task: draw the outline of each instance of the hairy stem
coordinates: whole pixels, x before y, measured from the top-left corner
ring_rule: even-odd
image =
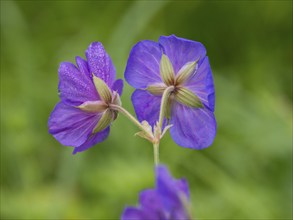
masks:
[[[149,137],[150,140],[153,140],[154,161],[155,166],[157,166],[159,163],[159,148],[160,138],[154,138],[153,134],[150,134],[148,130],[133,116],[125,109],[121,106],[113,104],[110,104],[110,108],[119,112],[125,116],[131,121],[140,129],[146,133]],[[167,87],[164,92],[163,95],[160,108],[159,125],[159,129],[160,129],[159,133],[159,137],[161,134],[165,108],[170,94],[173,91],[174,87],[172,86],[168,87]]]

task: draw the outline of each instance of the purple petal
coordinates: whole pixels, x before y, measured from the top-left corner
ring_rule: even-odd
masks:
[[[154,123],[159,120],[159,113],[160,109],[161,97],[159,96],[155,96],[144,90],[135,90],[131,97],[137,117],[140,122],[144,120],[148,121],[148,123],[153,127]]]
[[[158,195],[156,190],[152,189],[148,189],[141,192],[139,197],[140,205],[144,208],[142,209],[148,212],[151,212],[159,216],[161,211],[159,211],[164,209],[160,196]]]
[[[188,189],[188,185],[185,179],[174,179],[170,174],[167,167],[160,165],[156,167],[156,189],[148,189],[141,192],[139,197],[139,202],[140,204],[138,208],[134,207],[129,207],[125,209],[122,216],[122,220],[136,219],[141,220],[172,220],[179,219],[186,220],[190,218],[185,206],[186,202],[188,203],[189,197],[184,203],[182,195],[189,194]]]
[[[91,137],[89,137],[87,141],[83,144],[80,146],[75,148],[73,152],[73,154],[84,151],[95,145],[100,142],[104,141],[108,136],[110,131],[110,126],[108,127],[102,131],[95,134]]]
[[[85,72],[82,72],[77,69],[72,63],[66,62],[62,62],[64,63],[61,63],[58,71],[59,75],[59,84],[58,88],[60,95],[61,100],[65,103],[67,104],[76,106],[81,104],[86,101],[91,101],[96,100],[98,99],[98,95],[96,91],[92,81]],[[79,65],[81,65],[80,62]]]
[[[191,218],[189,213],[188,212],[185,207],[181,206],[183,207],[177,208],[172,211],[170,217],[171,215],[170,219],[179,220],[192,220],[192,218]]]
[[[112,85],[115,79],[116,75],[116,71],[114,66],[110,57],[105,50],[103,46],[100,42],[94,42],[92,43],[91,43],[86,51],[86,55],[89,67],[90,72],[94,74],[98,77],[102,79],[108,86]]]
[[[156,171],[156,182],[158,193],[161,197],[163,202],[166,209],[170,211],[174,209],[175,207],[179,207],[181,206],[181,202],[179,196],[179,192],[177,188],[176,182],[172,177],[168,171],[166,167],[161,165],[162,166],[157,166]]]
[[[203,59],[206,55],[206,50],[204,46],[199,42],[189,40],[177,37],[174,35],[170,35],[172,36],[162,36],[159,38],[159,42],[162,47],[164,52],[168,57],[173,65],[174,70],[176,75],[182,66],[188,62],[192,61],[196,61],[199,58]],[[199,63],[201,63],[201,60],[199,60]]]
[[[93,129],[97,123],[100,117],[99,115],[90,113],[86,113],[82,111],[77,108],[69,106],[61,102],[59,102],[51,114],[48,121],[49,131],[62,145],[69,146],[78,147],[85,143],[88,139],[91,134]]]
[[[150,84],[158,83],[162,82],[160,75],[160,62],[162,54],[161,48],[158,43],[149,40],[145,40],[136,44],[132,49],[130,53],[125,72],[125,78],[128,83],[132,86],[136,88],[146,88]]]
[[[79,71],[85,75],[89,76],[87,77],[91,79],[92,77],[90,72],[89,69],[87,61],[82,58],[78,56],[76,56],[76,63],[79,70]]]
[[[160,196],[157,194],[156,190],[150,189],[148,189],[141,192],[139,200],[140,204],[139,208],[131,207],[126,208],[122,216],[122,219],[138,219],[149,220],[147,219],[154,220],[164,220],[166,219],[164,211],[164,208],[160,200]]]
[[[133,207],[129,207],[125,208],[121,217],[121,220],[147,220],[143,212],[137,208]]]
[[[190,195],[188,183],[186,179],[185,178],[181,178],[181,179],[175,181],[176,187],[178,190],[184,193],[187,199],[190,199]]]
[[[214,112],[215,100],[215,92],[213,78],[209,62],[208,57],[205,57],[203,61],[199,66],[197,71],[195,75],[189,80],[185,83],[185,86],[195,93],[206,107],[213,112]]]
[[[183,147],[191,148],[196,149],[202,149],[207,147],[211,145],[215,137],[216,131],[216,123],[214,115],[211,111],[206,108],[191,108],[175,102],[172,108],[170,124],[174,124],[170,129],[170,133],[174,141],[179,145]]]
[[[161,198],[165,208],[171,216],[170,220],[171,219],[188,219],[188,214],[184,206],[184,204],[182,200],[182,194],[187,196],[187,199],[189,199],[189,192],[187,182],[185,179],[181,179],[177,180],[172,177],[165,166],[160,165],[156,167],[157,183],[157,191]],[[188,193],[188,195],[185,194]]]
[[[121,97],[123,89],[123,87],[124,83],[122,79],[118,79],[113,83],[112,87],[112,91],[114,91],[118,92],[118,93]]]

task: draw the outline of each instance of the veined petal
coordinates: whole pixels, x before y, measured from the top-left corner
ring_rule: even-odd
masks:
[[[59,74],[59,84],[58,88],[61,100],[67,104],[75,106],[79,105],[86,101],[90,101],[99,100],[98,95],[91,79],[87,74],[88,73],[78,70],[72,63],[66,62],[61,62],[58,72]],[[81,63],[78,64],[81,65]]]
[[[121,96],[123,91],[124,81],[122,79],[118,79],[113,83],[112,87],[112,91],[116,91],[119,95],[120,96]]]
[[[200,58],[199,63],[201,63],[201,61],[206,55],[206,50],[204,46],[199,42],[189,40],[177,37],[174,35],[170,35],[172,36],[161,36],[159,39],[159,43],[163,49],[164,52],[168,57],[173,65],[174,70],[176,75],[182,67],[188,62],[192,62]]]
[[[75,59],[76,61],[77,66],[79,70],[79,71],[85,75],[87,75],[90,80],[92,77],[91,73],[90,73],[87,61],[82,58],[78,56],[77,55]]]
[[[138,43],[133,47],[131,51],[128,59],[126,68],[125,73],[125,78],[128,83],[135,88],[146,88],[150,84],[158,83],[162,82],[160,75],[160,62],[162,54],[161,48],[158,43],[149,40],[145,40]]]
[[[209,109],[213,112],[214,112],[215,100],[215,91],[212,73],[208,58],[209,57],[205,57],[203,61],[199,66],[195,75],[187,81],[185,82],[184,87],[188,88],[198,96],[203,104]]]
[[[78,147],[75,147],[73,153],[74,154],[84,151],[97,144],[103,141],[108,137],[110,130],[110,126],[107,127],[107,128],[102,131],[99,132],[90,136],[85,143]]]
[[[216,133],[216,123],[214,115],[209,109],[205,108],[191,108],[183,105],[179,103],[173,103],[170,124],[174,124],[170,129],[170,133],[174,141],[179,145],[183,147],[191,148],[196,149],[202,149],[207,147],[211,145],[215,137]]]
[[[103,46],[100,42],[92,42],[86,51],[86,55],[89,67],[90,72],[94,74],[97,77],[101,78],[108,86],[112,85],[115,79],[116,75],[116,71],[114,66],[110,57],[105,50]]]
[[[75,107],[69,106],[61,102],[59,102],[51,114],[48,123],[49,131],[54,137],[57,140],[63,145],[68,146],[78,147],[85,143],[88,139],[91,134],[93,129],[98,122],[100,118],[99,114],[88,113],[84,112],[79,109]]]
[[[145,120],[153,127],[155,124],[159,119],[159,115],[161,99],[161,96],[155,96],[144,90],[135,90],[131,97],[132,101],[138,120],[141,122]]]

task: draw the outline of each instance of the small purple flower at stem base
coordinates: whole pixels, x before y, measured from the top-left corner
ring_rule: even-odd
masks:
[[[147,189],[141,192],[139,198],[139,203],[140,203],[138,207],[126,207],[121,217],[121,220],[190,220],[191,218],[189,210],[190,203],[190,198],[188,184],[185,179],[181,179],[175,180],[169,173],[167,167],[159,164],[156,168],[156,189]]]
[[[49,131],[62,145],[75,147],[73,153],[81,152],[106,139],[109,134],[111,122],[116,119],[118,112],[110,108],[109,105],[113,104],[121,106],[120,96],[123,88],[123,82],[121,79],[115,80],[116,74],[115,68],[109,56],[100,42],[93,42],[86,51],[86,55],[87,61],[77,56],[76,61],[77,66],[68,62],[61,63],[58,71],[59,75],[59,84],[58,88],[61,101],[56,106],[50,116],[48,123]]]
[[[132,101],[139,121],[148,121],[152,128],[159,119],[160,111],[160,106],[164,91],[168,90],[166,105],[164,109],[164,126],[168,123],[172,125],[170,129],[171,136],[176,143],[181,146],[196,149],[202,149],[211,145],[216,134],[216,121],[214,115],[215,98],[214,91],[214,86],[212,74],[205,48],[201,43],[176,37],[174,34],[170,36],[161,36],[158,43],[153,41],[145,40],[138,43],[132,48],[125,71],[125,78],[129,84],[136,89],[132,96]]]

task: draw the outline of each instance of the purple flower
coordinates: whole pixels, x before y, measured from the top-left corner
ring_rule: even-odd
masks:
[[[190,200],[188,184],[185,179],[181,179],[177,180],[172,178],[165,166],[160,165],[156,167],[156,189],[147,189],[141,192],[139,198],[140,205],[137,207],[127,207],[125,208],[121,218],[123,220],[184,220],[191,219],[190,213],[188,212],[190,204],[189,201]]]
[[[170,129],[171,136],[176,143],[181,146],[190,148],[199,149],[205,148],[212,144],[216,133],[216,123],[214,115],[214,110],[215,100],[213,79],[211,70],[205,48],[201,43],[176,37],[174,34],[170,36],[161,36],[158,43],[153,41],[145,40],[138,43],[133,47],[130,54],[125,72],[125,78],[130,85],[136,88],[132,96],[132,100],[137,116],[140,121],[147,120],[152,127],[158,120],[162,95],[166,88],[170,91],[165,112],[165,119],[164,126],[168,122],[173,125]]]
[[[120,98],[123,87],[123,82],[121,79],[115,80],[116,71],[111,59],[100,42],[93,42],[86,51],[86,55],[87,61],[78,56],[76,58],[77,67],[73,63],[65,62],[61,63],[58,71],[59,75],[59,84],[58,88],[61,101],[56,106],[51,114],[48,122],[49,132],[63,145],[75,147],[73,153],[84,151],[97,143],[106,139],[109,133],[111,122],[116,119],[118,113],[109,107],[110,104],[121,105]]]

